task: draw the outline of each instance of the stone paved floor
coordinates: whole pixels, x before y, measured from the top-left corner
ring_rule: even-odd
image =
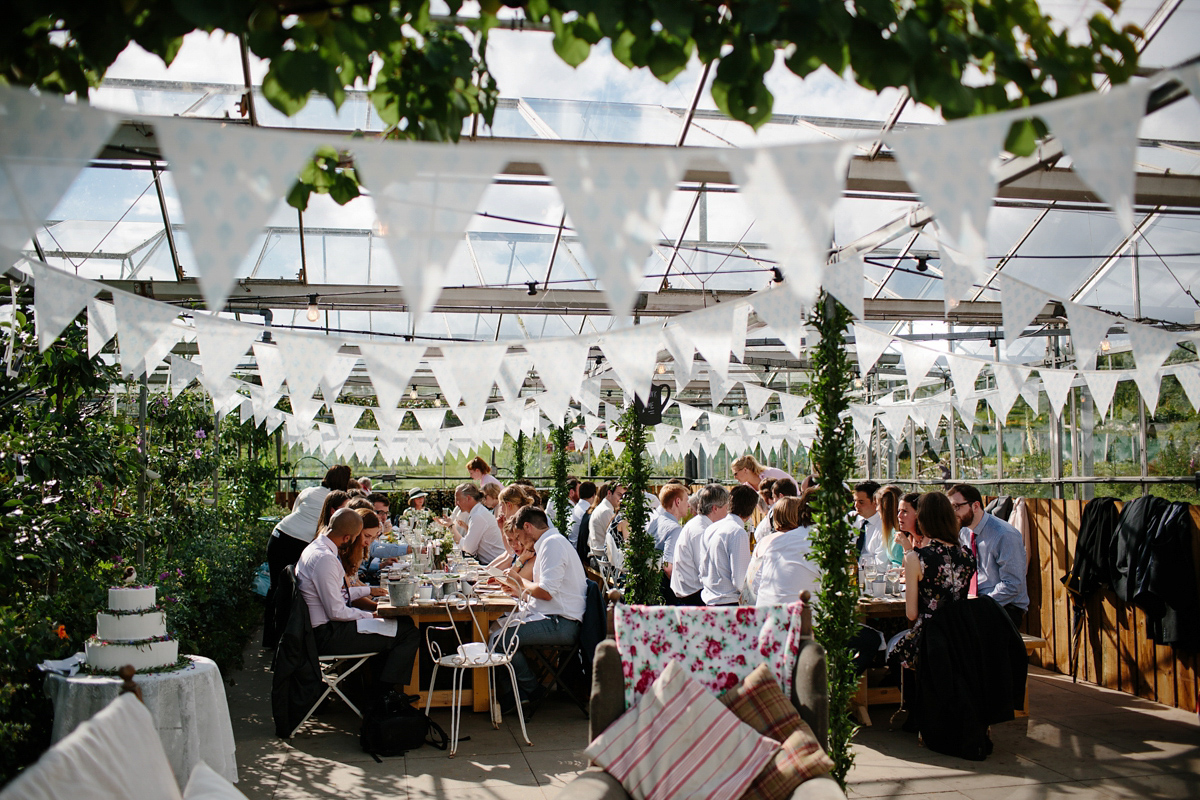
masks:
[[[850,777],[850,797],[934,797],[940,800],[1049,800],[1053,798],[1200,798],[1200,730],[1196,715],[1083,684],[1041,670],[1031,670],[1032,717],[993,727],[996,752],[985,762],[975,763],[936,754],[918,745],[914,735],[886,729],[892,707],[872,707],[876,727],[862,730],[856,741],[856,763]],[[416,800],[539,800],[557,797],[563,784],[587,765],[581,751],[586,744],[587,721],[567,699],[548,700],[527,725],[534,747],[523,746],[515,717],[494,731],[484,714],[463,714],[463,735],[470,735],[454,760],[429,747],[378,764],[358,748],[356,717],[342,706],[320,717],[288,743],[274,737],[269,705],[270,655],[254,647],[247,651],[246,668],[232,676],[234,683],[227,690],[238,748],[239,788],[252,800],[330,798],[412,798]],[[434,710],[434,719],[449,730],[449,712]]]

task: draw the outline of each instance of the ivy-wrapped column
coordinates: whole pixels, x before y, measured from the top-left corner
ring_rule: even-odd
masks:
[[[527,449],[528,441],[523,431],[520,431],[514,442],[513,475],[514,481],[524,479],[526,474],[527,458]]]
[[[621,506],[628,528],[624,549],[626,578],[624,601],[628,603],[657,604],[661,602],[661,566],[653,537],[646,532],[649,510],[645,495],[650,480],[650,466],[645,456],[645,427],[637,418],[632,403],[620,417],[618,424],[623,434],[625,447],[620,466],[621,483],[627,488]]]
[[[857,729],[850,715],[850,702],[857,689],[858,679],[848,642],[857,631],[857,584],[849,569],[853,532],[848,516],[853,501],[845,486],[853,466],[853,429],[848,415],[849,400],[847,391],[854,381],[846,351],[845,330],[851,319],[849,311],[826,292],[822,292],[811,320],[821,339],[810,353],[813,371],[812,396],[817,414],[817,433],[810,460],[819,477],[819,488],[813,500],[815,525],[811,533],[812,555],[822,575],[814,618],[814,631],[827,653],[830,720],[829,753],[834,762],[833,776],[842,786],[854,760],[850,742]]]
[[[552,446],[550,468],[552,483],[550,489],[550,501],[553,505],[555,513],[552,523],[565,537],[569,534],[570,513],[568,495],[567,446],[570,438],[568,428],[565,421],[562,425],[551,427],[550,438]]]

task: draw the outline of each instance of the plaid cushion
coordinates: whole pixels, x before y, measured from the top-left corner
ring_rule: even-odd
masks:
[[[782,743],[804,724],[798,713],[781,688],[771,668],[765,662],[756,668],[743,681],[725,693],[719,698],[737,717],[760,733]]]
[[[810,778],[827,774],[834,764],[821,747],[810,727],[804,722],[779,685],[772,670],[765,664],[761,664],[741,683],[722,695],[720,699],[737,717],[760,733],[783,743],[782,748],[757,776],[742,796],[743,800],[783,800],[789,797],[799,785]]]

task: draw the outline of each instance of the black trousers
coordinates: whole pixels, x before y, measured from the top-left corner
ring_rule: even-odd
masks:
[[[385,684],[394,684],[400,690],[411,678],[414,661],[419,647],[420,636],[411,619],[400,616],[398,633],[395,637],[358,633],[355,621],[331,621],[313,628],[319,655],[344,655],[373,652],[378,653],[367,664],[378,681]]]
[[[302,541],[283,533],[278,536],[270,535],[267,548],[267,559],[270,576],[270,585],[265,603],[263,633],[263,647],[274,648],[283,632],[281,627],[277,628],[275,595],[282,578],[283,572],[287,566],[295,566],[308,543]],[[283,621],[278,621],[281,626]]]
[[[701,591],[697,591],[692,594],[684,596],[676,596],[676,604],[683,606],[701,606],[705,605],[701,597]]]
[[[661,574],[660,590],[663,604],[668,605],[680,605],[679,599],[670,587],[670,579],[664,570]]]
[[[1002,608],[1012,621],[1015,627],[1020,630],[1022,624],[1025,616],[1025,610],[1010,604],[1002,606]]]

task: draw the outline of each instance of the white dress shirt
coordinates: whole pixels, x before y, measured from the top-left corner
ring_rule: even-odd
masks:
[[[583,516],[590,507],[590,502],[582,499],[575,504],[570,513],[570,523],[568,539],[572,546],[577,547],[581,524]]]
[[[492,512],[481,503],[477,503],[467,517],[467,533],[461,538],[461,546],[464,553],[476,554],[481,564],[488,564],[506,552],[503,536]]]
[[[372,612],[350,606],[350,602],[370,594],[370,587],[346,587],[344,568],[338,555],[337,548],[327,536],[319,535],[303,551],[296,568],[296,575],[299,589],[308,607],[311,626],[315,628],[330,621],[348,621],[373,618]]]
[[[605,536],[610,523],[615,513],[615,509],[607,497],[598,504],[589,520],[589,535],[588,542],[591,552],[603,552],[605,548]]]
[[[811,547],[809,533],[811,527],[802,527],[770,537],[765,543],[762,554],[762,564],[753,586],[758,607],[791,603],[798,600],[801,591],[808,590],[815,596],[820,587],[820,574],[815,564],[806,559]]]
[[[706,516],[697,514],[683,526],[677,538],[674,551],[673,569],[670,584],[672,590],[679,598],[693,594],[701,589],[698,552],[700,545],[700,538],[704,532],[713,522]]]
[[[731,513],[723,519],[709,526],[699,539],[699,567],[702,601],[708,605],[738,603],[740,595],[740,588],[744,582],[750,559],[749,539],[742,518]]]
[[[556,615],[582,622],[586,603],[586,577],[577,554],[566,538],[554,529],[550,529],[539,537],[533,547],[536,554],[533,571],[533,581],[551,595],[551,599],[545,600],[530,596],[528,606],[531,611],[547,616]]]
[[[886,561],[888,557],[883,555],[882,528],[882,521],[881,516],[878,512],[871,517],[866,519],[865,540],[863,555],[870,555],[878,561],[882,558]],[[860,516],[856,529],[863,523]]]

